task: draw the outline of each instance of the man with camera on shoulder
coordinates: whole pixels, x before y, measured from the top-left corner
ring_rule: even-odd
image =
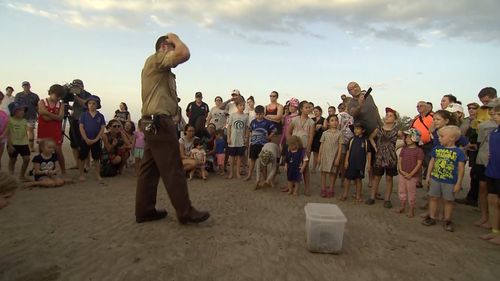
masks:
[[[83,112],[87,110],[85,105],[88,98],[92,96],[91,94],[84,89],[84,85],[82,80],[78,79],[74,79],[69,90],[72,95],[73,93],[73,103],[70,109],[72,109],[72,113],[69,118],[70,122],[70,143],[75,161],[75,163],[78,163],[79,151],[80,143],[82,140],[81,134],[79,128],[79,120]]]

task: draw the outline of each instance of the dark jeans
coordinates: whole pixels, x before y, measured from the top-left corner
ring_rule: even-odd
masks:
[[[180,156],[179,145],[177,137],[177,129],[170,116],[159,116],[157,124],[157,130],[156,134],[149,131],[144,131],[145,139],[144,155],[141,163],[140,172],[138,177],[136,193],[136,208],[135,213],[136,217],[143,217],[151,215],[155,210],[158,183],[159,183],[160,176],[165,186],[171,202],[176,211],[178,218],[188,216],[191,205],[187,187],[186,176]]]
[[[79,148],[82,141],[83,141],[82,138],[79,128],[79,120],[75,120],[71,118],[69,118],[70,122],[70,129],[69,133],[70,137],[70,145],[72,149],[77,149]]]

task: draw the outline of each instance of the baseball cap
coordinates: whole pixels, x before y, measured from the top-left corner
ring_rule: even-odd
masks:
[[[386,107],[385,110],[386,114],[390,112],[394,114],[397,120],[398,118],[399,120],[399,113],[395,110],[389,107]]]
[[[30,84],[31,83],[27,81],[23,81],[22,84],[22,86],[29,86]]]
[[[478,103],[474,102],[470,102],[472,103],[467,104],[467,108],[473,107],[477,109],[480,107]]]
[[[231,94],[232,95],[241,95],[239,90],[238,89],[234,89]]]
[[[449,104],[447,108],[445,110],[452,113],[459,112],[463,113],[464,111],[462,105],[461,105],[457,103],[452,103],[450,104]]]
[[[403,132],[405,135],[409,135],[411,140],[416,143],[419,143],[421,139],[421,135],[420,131],[414,128],[411,128]]]
[[[196,92],[195,94],[195,98],[199,98],[198,97],[202,98],[203,97],[201,92]]]

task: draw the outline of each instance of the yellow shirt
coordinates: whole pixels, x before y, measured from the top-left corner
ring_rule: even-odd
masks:
[[[475,129],[477,129],[477,125],[480,123],[491,119],[490,115],[488,113],[488,108],[485,108],[481,107],[477,110],[476,114],[476,118],[474,124],[471,124],[471,128],[472,127]]]
[[[142,115],[156,115],[163,114],[172,116],[176,114],[178,107],[175,76],[171,71],[171,68],[176,66],[173,61],[172,52],[156,52],[156,53],[147,58],[141,74],[142,90]]]

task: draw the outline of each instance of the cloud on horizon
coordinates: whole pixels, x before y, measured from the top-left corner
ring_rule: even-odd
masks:
[[[389,41],[394,41],[413,46],[431,46],[430,40],[458,39],[474,42],[500,42],[500,20],[496,15],[500,8],[500,1],[492,0],[481,0],[477,1],[461,0],[450,1],[442,0],[423,0],[419,1],[397,0],[375,0],[370,2],[358,0],[335,0],[331,1],[311,0],[297,0],[292,2],[283,0],[269,2],[261,0],[247,1],[229,0],[225,1],[211,0],[204,1],[186,0],[171,0],[167,1],[147,0],[51,0],[44,3],[11,1],[3,0],[8,8],[72,25],[81,28],[117,28],[127,30],[143,30],[152,24],[162,27],[166,27],[178,22],[193,22],[203,28],[214,30],[258,44],[287,46],[288,42],[273,39],[274,34],[295,34],[300,33],[313,38],[322,39],[328,35],[317,33],[311,25],[322,24],[345,32],[355,37],[372,38]]]

